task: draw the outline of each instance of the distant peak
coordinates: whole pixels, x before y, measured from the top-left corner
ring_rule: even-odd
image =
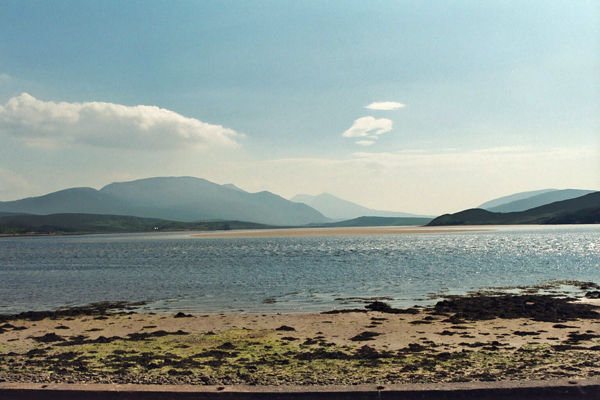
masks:
[[[323,192],[318,195],[313,197],[321,197],[334,198],[338,199],[340,198],[336,196],[326,192]]]

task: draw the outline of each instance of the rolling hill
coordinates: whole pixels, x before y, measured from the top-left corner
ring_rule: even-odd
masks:
[[[429,226],[450,225],[489,225],[496,224],[500,225],[507,224],[554,224],[577,223],[600,223],[600,192],[594,192],[577,198],[555,202],[520,212],[502,213],[498,213],[480,209],[471,209],[452,214],[446,214],[436,218],[428,224]]]
[[[62,190],[41,196],[6,202],[0,202],[0,212],[36,214],[49,214],[65,212],[78,213],[88,213],[119,214],[128,215],[130,211],[134,211],[126,203],[109,195],[99,192],[95,189],[87,187],[79,187]]]

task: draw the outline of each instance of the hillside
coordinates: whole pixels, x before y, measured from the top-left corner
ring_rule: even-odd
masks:
[[[500,225],[507,224],[552,224],[575,223],[600,223],[600,192],[595,192],[573,199],[560,201],[534,208],[525,211],[508,213],[496,213],[481,209],[472,209],[466,210],[453,214],[446,214],[436,218],[428,224],[429,226],[450,225],[487,225],[496,224]]]
[[[322,214],[307,205],[292,202],[270,192],[248,193],[230,184],[220,185],[203,179],[190,177],[161,177],[109,184],[100,190],[89,188],[73,188],[59,191],[42,196],[7,202],[0,202],[0,212],[39,214],[50,214],[73,213],[124,215],[148,218],[156,218],[186,222],[213,220],[236,220],[273,225],[302,225],[310,223],[323,223],[329,221]]]
[[[158,219],[134,217],[130,216],[89,214],[67,213],[63,214],[37,215],[20,215],[0,217],[0,234],[32,234],[99,233],[142,232],[187,230],[203,230],[256,229],[267,228],[267,225],[235,221],[189,222],[183,222]]]
[[[516,193],[509,195],[500,197],[483,203],[476,207],[482,209],[489,210],[492,208],[516,201],[522,200],[528,198],[545,193],[556,191],[558,189],[544,189],[540,190],[530,191]]]
[[[336,220],[346,220],[364,216],[393,217],[428,217],[425,216],[393,211],[387,211],[371,209],[349,201],[339,198],[328,193],[322,193],[315,196],[303,194],[299,194],[293,197],[290,201],[303,203],[315,209],[327,217]]]

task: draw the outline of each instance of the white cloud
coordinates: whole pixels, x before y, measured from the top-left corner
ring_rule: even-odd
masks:
[[[22,139],[29,145],[60,146],[78,143],[102,147],[159,150],[193,147],[202,148],[217,146],[233,147],[238,145],[237,139],[244,135],[222,126],[209,124],[193,118],[189,118],[172,111],[154,106],[139,105],[131,106],[102,102],[91,102],[77,103],[41,101],[26,93],[9,99],[5,106],[0,106],[0,130]]]
[[[357,143],[356,144],[363,146],[369,146],[374,144],[375,142],[375,140],[360,140],[355,142]]]
[[[385,101],[383,102],[374,102],[364,107],[367,109],[374,110],[390,111],[405,107],[405,105],[401,103],[397,102],[389,101]]]
[[[365,116],[367,117],[362,117],[355,120],[351,127],[343,133],[342,137],[365,137],[384,134],[392,130],[392,120],[384,118],[377,119],[371,116]]]

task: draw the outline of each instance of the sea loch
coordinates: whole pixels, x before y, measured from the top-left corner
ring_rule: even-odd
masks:
[[[600,226],[527,226],[494,228],[490,231],[388,235],[359,235],[245,238],[199,238],[188,232],[170,233],[1,238],[0,243],[0,313],[12,313],[30,310],[44,310],[101,301],[147,301],[146,310],[167,311],[180,310],[197,313],[236,312],[284,313],[309,312],[361,306],[367,301],[378,297],[397,307],[435,303],[435,295],[457,293],[492,286],[534,285],[551,280],[574,280],[600,282]]]

